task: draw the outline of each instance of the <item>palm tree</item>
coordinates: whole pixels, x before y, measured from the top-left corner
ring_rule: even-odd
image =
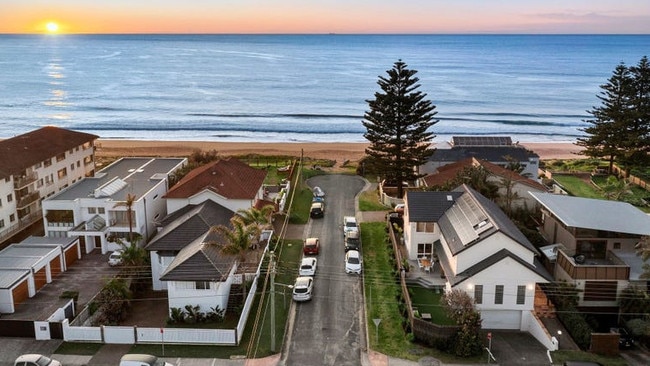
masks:
[[[117,203],[114,207],[127,207],[127,216],[129,227],[129,241],[131,246],[133,242],[133,221],[132,208],[136,200],[136,196],[129,193],[126,197],[125,201],[121,201]]]
[[[257,225],[260,229],[264,229],[268,227],[270,223],[272,214],[276,208],[272,205],[266,205],[259,209],[252,207],[248,209],[241,209],[237,211],[241,218],[244,224],[248,225],[253,224]]]

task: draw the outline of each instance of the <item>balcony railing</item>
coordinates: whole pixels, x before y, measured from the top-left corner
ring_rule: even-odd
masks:
[[[29,185],[30,184],[36,181],[38,178],[37,174],[33,173],[32,173],[17,178],[17,180],[15,175],[14,184],[14,189],[18,190]]]
[[[28,206],[37,201],[40,199],[40,192],[37,191],[20,198],[18,202],[17,207],[18,210],[23,209]]]
[[[556,265],[560,266],[572,279],[577,280],[628,280],[630,273],[630,267],[621,260],[612,252],[608,250],[606,259],[596,260],[591,260],[587,259],[581,264],[576,262],[574,258],[569,256],[560,249],[558,253]]]

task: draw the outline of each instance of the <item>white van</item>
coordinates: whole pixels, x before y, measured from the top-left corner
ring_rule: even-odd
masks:
[[[174,366],[174,365],[163,361],[152,355],[142,354],[126,354],[121,357],[119,366]]]

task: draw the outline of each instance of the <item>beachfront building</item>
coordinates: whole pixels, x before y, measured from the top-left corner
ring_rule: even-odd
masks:
[[[635,246],[643,237],[650,235],[650,216],[628,203],[617,201],[593,199],[546,193],[530,193],[541,205],[542,223],[540,230],[547,242],[552,243],[547,258],[551,262],[551,269],[556,280],[569,282],[579,289],[579,306],[586,311],[593,310],[599,313],[608,312],[618,314],[618,300],[622,291],[632,283],[646,289],[649,281],[641,277],[644,263],[641,257],[636,255]]]
[[[86,177],[92,176],[95,170],[94,145],[98,136],[50,126],[0,141],[0,243],[42,218],[41,201]]]
[[[519,172],[522,176],[537,180],[538,176],[538,172],[540,157],[535,153],[516,143],[512,143],[510,137],[496,136],[454,136],[448,144],[437,144],[434,152],[425,164],[419,167],[419,173],[424,175],[435,173],[440,167],[469,158],[474,158],[492,163],[502,167],[518,166],[521,171]]]
[[[537,208],[537,201],[527,192],[536,192],[541,193],[548,192],[547,188],[536,180],[523,176],[518,173],[487,161],[473,157],[439,167],[434,173],[425,176],[418,181],[418,186],[423,187],[430,187],[443,186],[454,179],[467,168],[477,168],[485,170],[488,174],[487,181],[494,184],[498,187],[498,193],[502,204],[509,205],[511,209],[524,209],[531,210]]]
[[[188,163],[186,158],[123,158],[97,172],[95,176],[82,179],[75,184],[42,201],[45,232],[46,236],[59,237],[81,236],[85,253],[98,249],[103,253],[121,248],[120,241],[128,246],[130,230],[142,238],[141,245],[145,244],[155,233],[155,221],[160,220],[166,216],[167,208],[164,197],[169,188],[169,177]]]
[[[214,161],[193,170],[186,175],[166,193],[167,209],[170,214],[188,205],[199,204],[207,200],[212,200],[234,212],[241,209],[246,210],[255,206],[256,202],[265,198],[263,184],[267,174],[266,170],[253,168],[233,157]]]
[[[452,191],[408,191],[405,196],[404,226],[403,237],[409,260],[440,267],[445,279],[445,290],[460,289],[466,292],[473,298],[477,308],[481,313],[483,329],[508,329],[528,331],[536,320],[533,313],[536,284],[549,282],[551,277],[537,257],[536,249],[497,205],[465,184]]]

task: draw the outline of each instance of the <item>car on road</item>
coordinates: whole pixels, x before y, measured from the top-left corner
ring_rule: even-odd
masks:
[[[311,204],[310,211],[310,217],[313,218],[320,218],[324,217],[324,202],[314,202]]]
[[[157,357],[152,355],[144,354],[124,354],[121,358],[119,366],[174,366],[173,364],[165,362]]]
[[[359,227],[356,218],[353,216],[344,216],[343,221],[343,226],[344,236],[347,232],[352,231],[359,231]]]
[[[345,250],[346,252],[350,250],[360,250],[360,235],[359,231],[348,231],[345,235],[344,240],[344,244]]]
[[[314,196],[317,197],[325,197],[325,193],[320,187],[316,186],[312,189],[312,191]]]
[[[122,250],[117,250],[112,252],[109,256],[108,263],[110,266],[114,266],[121,265],[123,262],[122,256],[123,252]]]
[[[319,253],[320,246],[320,242],[319,238],[313,237],[305,239],[303,247],[303,254],[306,255],[318,255]]]
[[[348,274],[353,273],[357,274],[361,274],[362,270],[362,260],[359,251],[355,250],[348,250],[345,255],[345,272]]]
[[[313,277],[307,276],[300,276],[296,278],[293,288],[293,294],[292,296],[294,301],[308,301],[312,299],[313,289],[313,281],[314,281]]]
[[[14,362],[14,366],[61,366],[61,363],[58,361],[39,354],[25,354],[18,357]]]
[[[299,276],[314,276],[316,271],[317,265],[317,258],[311,257],[306,257],[302,259],[301,264],[299,270]]]

